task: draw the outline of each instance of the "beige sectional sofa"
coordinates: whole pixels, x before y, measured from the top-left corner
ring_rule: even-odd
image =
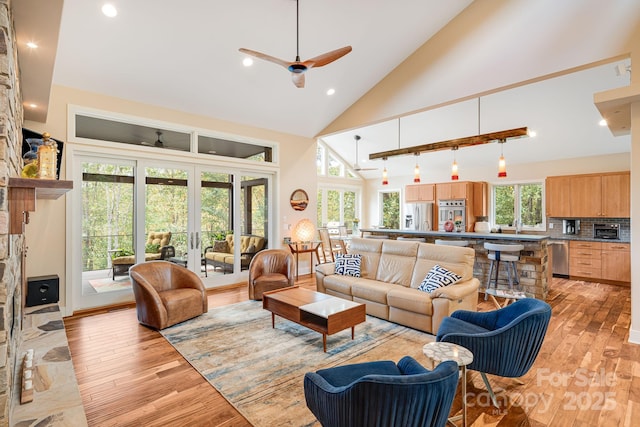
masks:
[[[437,333],[442,319],[457,309],[476,310],[479,280],[473,277],[473,268],[475,255],[474,249],[406,241],[353,238],[350,244],[349,253],[361,254],[361,274],[359,278],[343,275],[335,274],[335,263],[320,264],[316,268],[317,291],[366,304],[367,314],[433,334]],[[459,281],[451,285],[437,289],[430,294],[417,289],[431,268],[437,264],[463,277]]]

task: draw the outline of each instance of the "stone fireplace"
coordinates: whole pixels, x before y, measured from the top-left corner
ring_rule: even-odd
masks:
[[[22,165],[22,135],[23,111],[17,61],[17,51],[10,7],[11,0],[0,0],[0,425],[8,425],[11,402],[19,392],[17,367],[21,361],[21,355],[17,354],[21,338],[23,309],[22,266],[22,258],[24,238],[20,235],[10,235],[8,229],[8,196],[7,185],[9,177],[19,176]]]

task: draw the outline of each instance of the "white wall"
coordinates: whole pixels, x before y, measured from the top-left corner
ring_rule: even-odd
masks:
[[[111,112],[226,133],[261,140],[280,143],[280,170],[275,185],[275,206],[269,206],[274,209],[275,235],[270,243],[270,247],[281,247],[283,233],[281,224],[285,222],[293,224],[303,218],[308,218],[315,222],[316,216],[316,204],[315,197],[317,185],[315,170],[316,146],[314,139],[301,137],[190,114],[68,88],[59,86],[53,86],[47,123],[25,122],[25,127],[38,132],[48,131],[54,138],[68,141],[67,116],[68,105],[74,105]],[[65,222],[66,218],[65,197],[53,201],[38,200],[36,210],[31,216],[30,224],[26,228],[26,236],[28,248],[26,268],[28,277],[52,274],[60,275],[61,282],[61,291],[60,300],[63,307],[67,292],[71,287],[79,284],[67,283],[67,277],[71,277],[71,272],[67,271],[66,236]],[[289,205],[289,197],[295,188],[303,188],[311,197],[309,207],[303,212],[294,211]],[[301,269],[309,270],[308,261],[301,261]],[[64,164],[61,173],[61,179],[65,179],[66,172]]]

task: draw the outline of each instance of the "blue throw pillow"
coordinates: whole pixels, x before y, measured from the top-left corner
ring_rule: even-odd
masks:
[[[439,288],[453,284],[460,280],[462,277],[448,270],[447,269],[436,264],[429,272],[418,288],[419,290],[430,293]]]
[[[336,274],[355,277],[360,277],[361,271],[361,254],[336,254],[335,272]]]

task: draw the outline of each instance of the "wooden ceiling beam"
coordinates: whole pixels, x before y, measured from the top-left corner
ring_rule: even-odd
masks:
[[[383,159],[396,156],[405,155],[413,155],[427,152],[445,150],[470,146],[479,145],[490,143],[495,141],[504,140],[526,136],[528,131],[527,127],[523,127],[513,129],[461,138],[442,141],[434,143],[420,145],[381,152],[373,153],[369,155],[369,160],[379,159]]]

